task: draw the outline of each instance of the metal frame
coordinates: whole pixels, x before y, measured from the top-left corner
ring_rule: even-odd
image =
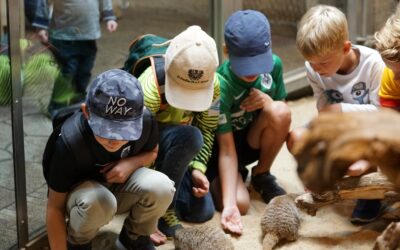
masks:
[[[27,207],[25,166],[24,143],[23,122],[22,99],[22,87],[21,70],[22,60],[20,44],[21,32],[21,3],[17,0],[7,0],[7,15],[9,31],[9,47],[10,55],[12,99],[11,111],[12,121],[13,160],[14,168],[15,195],[16,207],[17,238],[18,242],[18,248],[24,248],[29,239],[28,224]]]
[[[243,5],[242,4],[242,0],[209,0],[210,12],[210,34],[214,39],[216,43],[219,58],[219,62],[222,63],[224,58],[223,56],[224,30],[224,24],[228,17],[234,12],[238,10],[242,9]]]
[[[371,4],[370,0],[354,1],[356,0],[347,0],[347,15],[349,30],[349,37],[352,42],[356,43],[365,41],[368,34],[368,28],[372,23],[368,16],[371,10]],[[360,19],[361,16],[361,21]]]

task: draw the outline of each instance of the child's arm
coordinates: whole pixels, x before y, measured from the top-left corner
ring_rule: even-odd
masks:
[[[107,22],[107,29],[109,32],[113,32],[117,29],[118,23],[117,25],[116,19],[117,19],[113,12],[112,5],[112,1],[110,0],[100,0],[100,4],[102,20]]]
[[[241,234],[243,226],[241,222],[241,216],[238,208],[236,202],[237,179],[238,177],[237,154],[236,153],[235,144],[232,132],[229,132],[217,135],[217,139],[219,144],[219,175],[221,184],[222,198],[223,210],[221,216],[221,223],[224,229],[237,234]]]
[[[68,193],[61,193],[57,192],[50,188],[49,187],[49,192],[47,206],[46,221],[48,236],[49,243],[51,249],[58,250],[67,250],[67,235],[65,219],[65,212],[66,198]]]
[[[314,98],[316,102],[317,109],[318,111],[328,105],[329,103],[324,93],[324,89],[321,85],[316,77],[316,73],[315,72],[309,64],[307,61],[305,64],[306,67],[307,79],[312,89]]]
[[[47,0],[37,0],[31,2],[32,7],[34,7],[34,14],[32,22],[32,26],[36,28],[37,29],[37,33],[36,35],[39,40],[44,43],[48,43],[48,34],[47,30],[49,25],[50,19],[49,8]]]
[[[209,191],[209,188],[210,184],[207,178],[204,173],[197,169],[192,169],[192,178],[193,184],[192,191],[194,196],[200,198],[200,197],[204,197]]]
[[[104,168],[100,171],[104,176],[108,183],[124,183],[134,171],[143,166],[151,164],[156,158],[158,153],[158,144],[153,150],[149,151],[145,151],[136,155],[121,159],[114,165],[110,165],[110,168]]]

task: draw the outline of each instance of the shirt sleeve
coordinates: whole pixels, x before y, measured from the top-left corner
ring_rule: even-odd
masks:
[[[315,76],[316,73],[308,62],[305,63],[307,79],[313,91],[313,95],[315,100],[316,100],[317,110],[319,110],[325,106],[329,104],[329,103],[324,93],[324,90],[319,81]]]
[[[227,88],[227,80],[221,77],[220,94],[219,118],[218,120],[217,133],[221,133],[232,132],[231,117],[231,110],[232,100],[229,94],[230,92]]]
[[[32,26],[37,28],[44,29],[48,29],[49,24],[50,20],[49,8],[47,0],[30,0],[32,1],[27,1],[25,2],[29,2],[29,6],[26,7],[30,8],[34,7],[32,21]]]
[[[383,107],[392,108],[398,110],[400,109],[400,89],[398,86],[397,82],[394,81],[394,75],[392,71],[386,67],[385,67],[384,71],[382,75],[380,88],[379,92],[380,104]]]
[[[143,148],[144,151],[150,151],[154,149],[158,144],[159,140],[159,134],[157,122],[154,117],[155,116],[151,116],[151,128],[150,135],[146,143]]]
[[[273,55],[274,63],[274,67],[271,73],[271,75],[276,85],[276,95],[274,96],[274,100],[284,100],[287,96],[287,94],[284,81],[283,78],[283,64],[281,59],[277,55]]]
[[[156,76],[154,75],[151,67],[148,67],[140,76],[138,79],[141,84],[144,96],[144,102],[145,106],[149,109],[152,114],[155,115],[160,109],[161,102],[161,98],[157,88],[155,78]]]
[[[100,0],[101,12],[101,16],[103,21],[115,20],[117,19],[115,15],[114,14],[112,5],[112,1],[110,0]]]
[[[203,112],[196,113],[193,120],[192,125],[198,127],[202,133],[204,142],[202,147],[199,153],[197,154],[189,165],[192,168],[197,169],[204,173],[207,168],[207,164],[212,152],[213,142],[214,144],[215,131],[218,124],[218,120],[219,110],[218,108],[220,100],[220,84],[219,79],[217,73],[216,75],[214,85],[214,90],[213,103],[211,107],[207,110]]]
[[[61,136],[59,136],[56,141],[54,150],[49,166],[47,183],[49,187],[57,192],[64,193],[70,191],[72,187],[76,184],[77,176],[78,170],[77,172],[76,166],[78,165],[72,152],[69,151],[63,141]]]

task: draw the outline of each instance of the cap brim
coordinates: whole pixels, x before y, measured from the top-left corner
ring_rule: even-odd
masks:
[[[143,123],[143,115],[134,120],[124,121],[117,121],[113,120],[105,119],[91,112],[88,122],[94,134],[97,136],[108,139],[116,140],[133,141],[139,139],[142,133]]]
[[[211,82],[207,88],[201,89],[191,89],[183,88],[170,77],[166,74],[165,83],[166,81],[165,88],[165,94],[167,101],[170,105],[179,109],[193,111],[197,112],[201,112],[209,109],[212,103],[214,86],[213,81],[214,83],[214,76]]]
[[[272,50],[270,49],[265,53],[250,57],[241,57],[229,54],[229,57],[231,68],[236,75],[240,77],[248,76],[252,76],[271,72],[274,66],[272,54]]]

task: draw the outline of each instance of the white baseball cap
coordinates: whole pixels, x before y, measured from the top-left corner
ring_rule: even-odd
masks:
[[[213,83],[216,70],[219,64],[216,45],[214,39],[212,38],[198,26],[190,26],[171,40],[165,55],[165,70],[166,74],[165,83],[165,93],[167,101],[171,106],[181,109],[200,112],[206,110],[211,106],[213,95],[214,85]]]

